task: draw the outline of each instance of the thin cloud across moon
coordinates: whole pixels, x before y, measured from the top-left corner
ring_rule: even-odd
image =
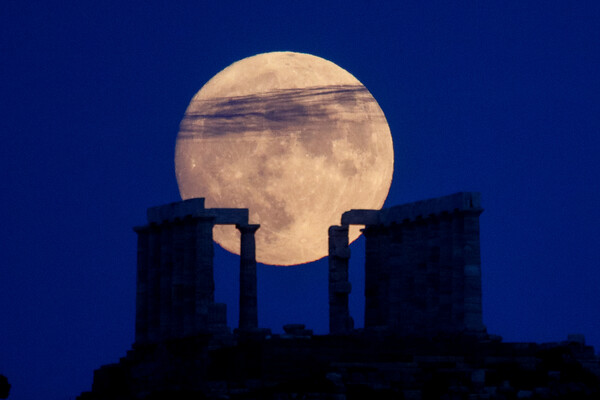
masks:
[[[249,208],[250,222],[262,225],[256,234],[257,262],[275,265],[293,265],[313,261],[328,255],[327,231],[329,226],[339,224],[342,212],[356,208],[380,209],[387,196],[392,179],[394,158],[391,134],[383,112],[368,90],[352,75],[333,63],[313,55],[289,52],[272,52],[246,58],[231,65],[216,75],[194,96],[185,113],[176,142],[175,167],[180,193],[183,199],[205,197],[207,207],[226,207]],[[233,226],[215,226],[214,240],[228,251],[239,254],[239,233]],[[360,234],[358,227],[351,227],[350,240],[355,240]]]

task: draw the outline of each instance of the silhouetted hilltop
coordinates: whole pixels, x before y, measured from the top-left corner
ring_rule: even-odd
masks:
[[[4,399],[8,398],[11,386],[6,376],[0,374],[0,399]]]
[[[138,236],[136,339],[132,349],[118,363],[103,366],[95,372],[92,391],[81,394],[78,400],[181,399],[387,399],[600,399],[600,360],[581,335],[571,335],[562,343],[503,343],[499,336],[488,334],[482,322],[479,217],[482,211],[479,194],[466,192],[379,210],[352,210],[343,214],[340,225],[329,229],[329,301],[330,335],[315,335],[301,324],[285,325],[285,334],[274,334],[258,325],[254,233],[260,226],[248,224],[247,209],[206,209],[201,198],[148,209],[148,225],[135,228]],[[226,322],[226,305],[214,302],[212,231],[214,224],[235,224],[241,233],[240,280],[240,314],[238,328],[232,332]],[[348,225],[365,225],[365,327],[355,330],[348,306],[348,294],[353,290],[348,280]]]

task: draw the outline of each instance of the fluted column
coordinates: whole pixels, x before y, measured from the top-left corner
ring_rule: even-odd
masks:
[[[144,343],[148,341],[148,260],[149,231],[148,227],[137,227],[133,229],[137,234],[138,238],[137,249],[137,275],[136,298],[135,343]]]
[[[452,213],[451,226],[452,260],[451,268],[452,270],[452,290],[451,294],[452,302],[452,322],[455,327],[460,330],[464,329],[464,252],[463,217],[461,213],[456,211]]]
[[[255,251],[255,232],[261,225],[236,225],[241,234],[240,261],[240,271],[239,326],[239,330],[249,330],[258,328],[257,291],[257,271]]]
[[[329,236],[329,321],[330,333],[334,334],[347,333],[353,328],[353,321],[349,313],[348,300],[348,296],[351,291],[351,285],[348,279],[348,265],[350,254],[350,250],[348,246],[348,226],[331,226],[328,231]]]
[[[172,258],[173,264],[171,288],[171,337],[179,337],[183,336],[183,317],[184,287],[184,255],[185,237],[184,224],[182,220],[176,219],[172,225]]]
[[[412,308],[412,324],[411,328],[418,332],[426,333],[427,323],[427,319],[426,315],[427,311],[426,304],[427,291],[426,272],[426,260],[427,248],[426,244],[427,232],[427,225],[425,219],[420,216],[415,218],[414,225],[415,232],[414,241],[415,258],[413,260],[413,276],[414,282]]]
[[[171,331],[171,325],[172,283],[173,258],[172,244],[172,227],[170,223],[164,223],[161,225],[160,240],[160,324],[160,338],[164,340],[170,337]]]
[[[214,218],[198,218],[195,227],[195,311],[195,332],[200,332],[208,329],[208,318],[209,308],[214,302],[214,282],[213,259],[214,255],[212,234],[214,223]]]
[[[416,275],[419,267],[419,254],[418,225],[416,221],[407,221],[402,224],[402,238],[403,244],[402,249],[405,254],[403,257],[404,263],[398,267],[394,274],[397,279],[399,279],[398,284],[401,293],[396,294],[392,289],[389,297],[395,297],[394,301],[390,300],[390,313],[389,326],[402,335],[409,335],[415,333],[419,319],[417,286],[418,282]],[[392,310],[398,309],[398,312]]]
[[[195,288],[196,284],[195,277],[196,258],[195,221],[189,216],[183,220],[183,298],[182,302],[183,312],[183,336],[187,336],[192,335],[195,331]]]
[[[439,220],[440,244],[440,256],[439,260],[440,276],[439,305],[440,317],[440,324],[446,327],[446,329],[451,331],[455,330],[452,317],[452,254],[453,250],[452,245],[451,218],[448,212],[440,213]]]
[[[473,332],[484,332],[485,330],[482,319],[482,299],[481,276],[480,242],[479,233],[479,216],[483,210],[479,209],[472,209],[464,212],[464,304],[464,322],[467,330]]]
[[[389,302],[390,268],[389,262],[384,262],[389,253],[386,248],[387,243],[386,241],[389,235],[388,229],[376,226],[367,226],[362,230],[365,241],[365,282],[364,293],[365,297],[364,328],[371,328],[386,325],[389,308]]]
[[[157,224],[151,224],[149,228],[148,250],[147,295],[148,341],[151,342],[157,342],[159,338],[160,308],[160,230]]]

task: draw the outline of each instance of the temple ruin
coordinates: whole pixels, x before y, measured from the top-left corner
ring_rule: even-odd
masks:
[[[260,225],[248,224],[248,209],[222,208],[205,209],[203,197],[147,209],[148,225],[133,228],[138,235],[137,258],[137,282],[135,340],[136,344],[156,343],[160,341],[203,333],[227,333],[226,314],[226,304],[214,302],[213,226],[226,224],[235,225],[240,232],[240,306],[239,329],[250,330],[258,328],[257,307],[257,284],[254,234]]]
[[[406,399],[466,399],[567,398],[597,399],[600,394],[600,358],[579,334],[571,335],[561,343],[504,343],[500,336],[488,334],[482,320],[479,216],[482,211],[479,193],[466,192],[377,210],[350,210],[341,216],[340,224],[329,228],[329,334],[316,335],[302,324],[284,325],[285,334],[272,334],[269,329],[259,329],[257,314],[257,270],[254,235],[259,226],[248,223],[248,209],[204,208],[204,199],[192,199],[148,209],[146,225],[134,228],[138,241],[135,341],[130,351],[116,363],[102,366],[95,372],[91,391],[80,394],[78,400],[229,399],[275,400],[297,398],[337,400],[399,398]],[[226,304],[214,303],[214,270],[212,228],[219,224],[235,225],[240,232],[240,309],[238,327],[232,332],[226,321]],[[350,283],[348,232],[349,225],[364,225],[365,245],[365,272],[364,291],[365,301],[364,328],[356,329],[347,302],[353,289]]]
[[[378,210],[351,210],[341,215],[341,225],[329,228],[329,300],[330,334],[349,334],[354,327],[348,306],[348,297],[351,291],[348,267],[350,252],[348,245],[348,225],[363,225],[366,252],[364,293],[365,297],[364,329],[386,329],[396,334],[425,336],[443,333],[484,333],[481,304],[481,267],[479,245],[479,216],[482,210],[478,193],[458,193],[449,196]],[[134,229],[138,236],[136,320],[136,344],[143,344],[184,337],[204,332],[227,333],[226,304],[214,302],[214,267],[212,228],[218,224],[234,224],[240,232],[240,312],[238,330],[258,329],[256,267],[254,234],[260,225],[248,224],[248,209],[218,208],[210,209],[204,208],[204,199],[191,199],[181,202],[150,208],[147,213],[148,224]]]
[[[348,262],[350,255],[348,244],[348,225],[364,225],[363,233],[365,237],[365,304],[364,329],[386,329],[402,336],[410,335],[427,336],[445,333],[482,334],[486,331],[482,321],[481,286],[481,269],[479,235],[479,216],[482,211],[479,193],[468,192],[377,210],[352,210],[344,213],[341,218],[341,226],[332,226],[329,230],[329,297],[330,333],[349,333],[354,326],[348,308],[348,298],[351,288],[348,278]]]

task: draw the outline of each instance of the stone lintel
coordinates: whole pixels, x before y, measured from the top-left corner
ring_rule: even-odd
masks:
[[[147,218],[149,224],[161,224],[164,222],[173,222],[177,220],[182,220],[187,217],[198,218],[213,218],[215,224],[219,224],[248,225],[248,209],[242,208],[205,208],[205,198],[193,198],[160,206],[152,207],[147,210]]]
[[[248,216],[249,212],[247,208],[215,208],[206,210],[214,215],[216,224],[246,225],[248,224]]]
[[[380,223],[386,225],[393,223],[403,223],[408,220],[413,221],[419,218],[426,218],[446,213],[475,211],[480,214],[482,211],[479,192],[460,192],[451,195],[409,203],[380,210],[379,218]]]
[[[381,225],[400,224],[439,215],[444,213],[463,212],[467,213],[472,212],[479,214],[483,211],[480,200],[480,193],[476,192],[460,192],[451,195],[413,202],[379,210],[355,209],[343,213],[341,220],[341,225],[364,225],[368,226]]]
[[[178,218],[182,219],[187,216],[204,216],[206,212],[204,205],[204,198],[194,198],[179,202],[175,202],[159,206],[152,207],[147,210],[147,215],[148,223],[153,223],[160,224],[166,221],[172,221]]]
[[[346,226],[349,225],[377,225],[379,222],[379,218],[380,210],[358,209],[352,209],[352,210],[342,213],[341,224]]]

